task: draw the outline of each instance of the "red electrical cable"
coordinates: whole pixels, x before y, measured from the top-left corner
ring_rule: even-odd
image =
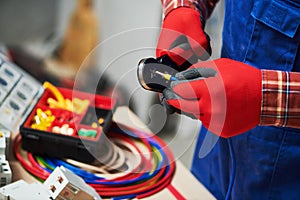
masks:
[[[163,179],[160,180],[160,185],[152,190],[152,192],[150,188],[150,191],[142,194],[141,195],[137,195],[137,198],[144,198],[152,195],[160,191],[165,188],[170,184],[175,173],[176,168],[175,163],[175,161],[171,152],[168,148],[164,148],[165,152],[170,161],[169,166],[170,164],[170,173],[166,175]],[[155,138],[158,143],[163,146],[165,143],[159,138],[155,136],[157,138]]]
[[[99,184],[90,184],[99,194],[100,196],[104,197],[123,196],[135,194],[137,195],[137,198],[144,198],[153,194],[167,187],[170,183],[175,172],[175,164],[173,156],[171,152],[166,145],[161,139],[154,135],[150,135],[146,133],[136,130],[126,126],[121,126],[124,128],[135,133],[138,137],[137,138],[133,137],[133,138],[117,133],[110,133],[109,135],[110,137],[119,139],[125,142],[135,148],[141,158],[141,162],[131,170],[131,172],[113,179],[105,180],[99,180]],[[140,182],[126,185],[120,184],[111,185],[101,184],[101,182],[118,181],[134,180],[142,177],[144,173],[148,173],[152,170],[154,158],[152,154],[152,148],[150,144],[147,140],[146,136],[150,138],[159,144],[163,149],[167,159],[162,165],[155,175],[148,179],[142,180]],[[45,171],[39,164],[31,153],[27,153],[28,161],[25,160],[20,154],[18,150],[22,138],[18,136],[15,141],[14,148],[15,154],[17,158],[25,169],[34,175],[44,180],[49,176],[49,172]],[[139,140],[143,143],[147,150],[148,157],[145,156],[146,154],[140,150],[135,141],[135,140]],[[169,167],[168,171],[165,170]]]
[[[142,198],[149,196],[161,190],[170,184],[170,183],[175,171],[175,165],[172,153],[170,152],[168,148],[165,148],[166,152],[165,152],[168,158],[171,158],[170,168],[170,172],[172,172],[168,174],[155,184],[147,188],[147,190],[154,190],[146,193],[144,193],[143,192],[145,191],[134,191],[137,193],[143,193],[143,194],[137,196],[137,197]],[[145,135],[145,133],[140,134],[135,130],[134,129],[134,133],[138,134],[146,143],[147,145],[147,143],[144,137]],[[164,146],[165,144],[164,142],[157,137],[155,136],[155,140],[161,145]],[[130,192],[125,192],[121,193],[112,193],[114,194],[118,194],[118,196],[123,195],[130,194]],[[109,193],[105,193],[100,191],[98,192],[105,196],[109,196],[113,194]],[[165,163],[164,166],[161,168],[165,167]],[[125,128],[129,129],[128,127]],[[151,146],[148,147],[151,148]],[[96,190],[98,188],[97,186]],[[154,137],[154,136],[150,136],[153,137]],[[169,181],[167,180],[170,179]]]
[[[103,196],[109,196],[116,195],[121,196],[130,194],[135,193],[139,193],[144,192],[146,187],[151,183],[157,181],[163,174],[165,171],[163,170],[165,169],[161,170],[151,179],[145,182],[132,186],[123,186],[120,188],[114,188],[101,185],[91,185]],[[111,135],[114,137],[117,137],[133,145],[134,145],[134,143],[128,139],[128,138],[119,134],[112,133]],[[134,174],[132,173],[130,178],[137,178],[144,174],[141,174],[139,171],[138,173],[139,175]],[[148,145],[147,146],[149,152],[152,151],[151,147],[152,146]],[[149,160],[145,161],[151,167],[150,158]],[[148,172],[152,169],[148,167],[146,172]],[[145,160],[145,158],[139,150],[141,156],[142,155]],[[152,158],[152,154],[150,157]],[[148,186],[147,190],[149,188]],[[145,172],[144,170],[143,173]]]
[[[44,180],[50,175],[50,173],[46,171],[42,171],[35,168],[28,164],[29,163],[24,160],[26,159],[23,159],[18,150],[18,149],[20,146],[21,140],[21,136],[19,135],[15,138],[14,145],[14,151],[17,158],[23,167],[28,171],[35,176],[40,178]]]
[[[142,153],[134,143],[134,142],[130,140],[126,137],[121,135],[117,136],[116,135],[116,133],[110,133],[110,134],[112,137],[117,137],[125,141],[133,146],[137,150],[139,154],[142,158],[142,160],[141,164],[137,166],[137,167],[132,170],[131,174],[127,174],[123,176],[119,177],[115,179],[106,180],[107,182],[110,181],[116,181],[133,178],[139,178],[137,177],[144,175],[142,174],[151,170],[151,163],[152,157],[151,155],[151,159],[146,159],[144,155]],[[150,152],[153,150],[149,149],[147,150]],[[142,165],[143,163],[143,167]]]
[[[31,163],[32,167],[38,169],[40,171],[44,171],[42,167],[39,165],[37,163],[32,154],[28,152],[27,155],[28,161]]]

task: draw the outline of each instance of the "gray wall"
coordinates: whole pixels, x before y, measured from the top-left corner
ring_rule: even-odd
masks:
[[[155,56],[155,48],[160,26],[161,16],[161,11],[160,0],[95,0],[95,12],[99,20],[100,28],[99,34],[101,42],[95,52],[99,66],[99,72],[108,74],[113,81],[115,86],[125,87],[127,91],[137,105],[137,113],[142,120],[146,123],[152,123],[147,121],[151,111],[161,112],[160,108],[150,106],[153,99],[156,98],[156,94],[143,90],[138,83],[136,76],[136,69],[138,61],[144,57]],[[19,44],[26,40],[35,40],[39,38],[43,39],[54,31],[58,36],[62,37],[69,19],[69,16],[73,11],[76,1],[72,0],[0,0],[0,42],[6,42]],[[179,129],[177,136],[170,135],[169,143],[176,157],[180,157],[184,164],[189,167],[193,153],[195,137],[197,137],[199,126],[199,121],[191,120],[189,118],[180,116]],[[212,16],[208,21],[206,25],[206,29],[210,36],[213,50],[212,58],[216,58],[220,56],[222,22],[223,22],[223,1],[221,1]],[[155,126],[158,131],[162,125],[164,118],[163,113],[160,119],[156,119]]]
[[[24,1],[20,0],[0,0],[0,42],[12,44],[19,44],[27,40],[38,39],[36,38],[44,39],[51,35],[55,31],[56,23],[58,20],[56,15],[57,13],[57,0],[28,0]]]
[[[126,88],[127,92],[129,92],[132,100],[137,103],[137,113],[141,118],[146,119],[147,117],[147,110],[154,94],[143,90],[138,83],[136,76],[136,69],[138,61],[144,57],[155,56],[155,47],[160,25],[161,17],[161,13],[160,0],[125,0],[95,0],[95,12],[98,16],[100,27],[100,36],[101,42],[97,48],[98,52],[97,56],[99,65],[99,71],[109,74],[110,78],[114,81],[115,86],[121,86]],[[63,32],[68,21],[68,17],[74,6],[74,1],[66,0],[62,0],[58,16],[60,20],[57,29],[59,33]]]

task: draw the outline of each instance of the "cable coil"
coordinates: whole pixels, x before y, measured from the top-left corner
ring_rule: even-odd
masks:
[[[171,183],[175,170],[175,162],[172,154],[166,144],[158,137],[153,134],[146,133],[132,128],[115,124],[108,136],[114,147],[114,154],[108,166],[102,165],[91,165],[68,159],[61,159],[38,156],[27,152],[27,158],[21,153],[21,136],[18,135],[14,144],[14,152],[16,157],[25,169],[41,181],[45,180],[57,166],[63,166],[82,178],[97,191],[100,196],[106,198],[108,197],[116,199],[133,198],[144,198],[156,193],[165,188]]]

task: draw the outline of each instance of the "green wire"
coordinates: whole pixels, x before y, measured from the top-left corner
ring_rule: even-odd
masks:
[[[42,157],[38,156],[36,156],[36,160],[45,167],[51,170],[54,170],[54,168],[47,163]]]
[[[156,169],[159,162],[161,162],[162,159],[160,158],[162,158],[157,148],[152,146],[152,148],[151,146],[153,152],[153,156],[154,162],[153,167],[150,172],[151,175],[155,170]]]

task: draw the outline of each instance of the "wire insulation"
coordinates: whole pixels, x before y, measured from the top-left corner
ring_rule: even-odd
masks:
[[[112,131],[107,135],[114,146],[114,154],[112,158],[115,163],[110,160],[110,166],[103,166],[82,163],[68,159],[63,160],[55,158],[37,156],[27,152],[27,160],[21,155],[22,151],[20,147],[21,143],[21,136],[18,135],[14,144],[14,153],[21,164],[29,173],[44,181],[57,166],[63,166],[82,178],[98,192],[101,197],[113,197],[114,199],[135,198],[143,198],[158,192],[166,187],[171,183],[175,170],[175,162],[172,153],[164,142],[159,138],[153,134],[146,133],[123,125],[114,125]],[[117,168],[111,168],[112,165]]]

